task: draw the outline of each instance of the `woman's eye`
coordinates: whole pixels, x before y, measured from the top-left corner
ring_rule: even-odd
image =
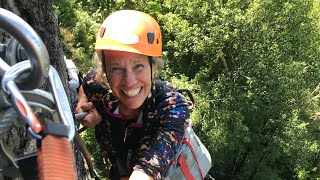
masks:
[[[118,67],[114,67],[110,68],[110,71],[113,72],[118,72],[122,71],[122,69]]]
[[[144,66],[143,64],[138,64],[134,66],[134,69],[137,70],[141,70],[145,67]]]
[[[111,69],[113,70],[112,71],[120,70],[120,68],[116,67]]]

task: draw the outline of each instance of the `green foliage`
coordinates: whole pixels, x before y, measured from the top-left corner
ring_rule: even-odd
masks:
[[[230,36],[224,40],[226,45],[222,50],[229,71],[219,75],[218,80],[214,81],[211,86],[206,85],[202,86],[203,92],[202,96],[208,100],[212,99],[214,103],[206,109],[200,108],[206,119],[211,112],[214,122],[208,121],[210,129],[200,131],[210,135],[218,148],[211,151],[216,159],[215,173],[217,177],[246,179],[249,177],[253,178],[272,177],[276,179],[286,179],[310,177],[314,168],[313,159],[318,153],[317,132],[311,132],[312,123],[315,119],[311,116],[318,108],[309,91],[316,86],[319,76],[319,64],[317,60],[319,56],[319,49],[316,44],[319,44],[319,34],[313,26],[312,19],[309,13],[312,5],[306,3],[302,6],[298,1],[292,3],[273,1],[259,1],[251,4],[248,9],[241,14],[239,9],[232,10],[227,8],[234,7],[234,4],[225,4],[225,9],[221,10],[229,23]],[[210,77],[214,78],[210,72],[213,68],[209,65],[198,73],[196,78],[201,82],[207,82]],[[215,126],[215,131],[212,136],[209,130]]]
[[[86,145],[90,153],[93,158],[92,161],[93,159],[95,169],[100,177],[107,177],[108,171],[106,168],[107,167],[107,163],[104,159],[102,149],[101,151],[100,146],[97,142],[95,138],[94,131],[94,129],[89,128],[81,134],[82,137],[86,143]]]
[[[80,3],[75,3],[75,1],[62,0],[54,1],[56,14],[58,15],[59,19],[60,32],[62,36],[62,43],[65,54],[67,58],[72,58],[80,71],[85,72],[95,66],[91,60],[94,52],[94,47],[95,37],[97,33],[99,25],[100,24],[95,21],[100,19],[95,19],[98,15],[91,16],[90,14],[82,10],[82,7]]]
[[[302,4],[297,1],[292,2],[274,1],[257,1],[253,3],[246,3],[242,1],[234,1],[221,4],[219,9],[213,9],[211,18],[206,18],[207,22],[201,25],[194,23],[195,19],[201,22],[201,19],[192,18],[193,20],[184,17],[189,6],[177,7],[185,10],[178,13],[168,13],[162,16],[165,22],[164,29],[170,36],[166,45],[168,49],[167,56],[169,60],[168,65],[167,76],[171,76],[178,72],[193,78],[190,82],[200,85],[197,109],[193,112],[196,128],[202,138],[205,139],[212,154],[214,165],[212,170],[216,178],[220,179],[233,178],[246,179],[250,178],[259,179],[304,179],[319,176],[316,169],[320,165],[313,163],[313,159],[317,156],[319,143],[317,139],[319,135],[314,126],[315,117],[312,115],[317,112],[318,106],[310,93],[318,82],[319,76],[319,26],[314,25],[320,22],[315,12],[320,10],[317,6],[313,6],[312,2]],[[196,17],[196,13],[187,17]]]

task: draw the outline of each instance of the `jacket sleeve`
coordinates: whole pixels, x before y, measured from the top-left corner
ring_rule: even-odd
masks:
[[[104,108],[103,101],[103,99],[108,93],[109,88],[98,81],[96,80],[97,72],[94,70],[89,70],[83,80],[83,88],[86,95],[88,99],[88,101],[92,102],[95,107],[100,114],[103,119],[105,120],[106,116],[106,112]],[[100,123],[95,127],[95,135],[97,140],[107,154],[109,160],[113,162],[114,162],[113,158],[115,155],[113,147],[112,149],[111,141],[111,137],[105,134],[110,134],[110,125],[106,122],[108,121],[105,121]]]
[[[182,141],[186,127],[190,117],[188,106],[188,104],[183,95],[175,91],[170,91],[161,96],[159,103],[156,106],[155,110],[156,116],[155,122],[158,123],[152,123],[152,126],[155,126],[155,133],[150,136],[152,137],[146,137],[141,140],[143,142],[139,150],[138,155],[139,160],[137,164],[133,169],[143,171],[149,175],[156,179],[161,179],[165,174],[169,167],[172,163],[175,157],[176,152],[178,147],[178,144]]]

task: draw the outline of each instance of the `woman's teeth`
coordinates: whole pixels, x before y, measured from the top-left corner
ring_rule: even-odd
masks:
[[[126,94],[128,96],[132,97],[135,96],[140,92],[141,88],[136,88],[138,89],[135,89],[127,91],[123,91],[125,95]]]

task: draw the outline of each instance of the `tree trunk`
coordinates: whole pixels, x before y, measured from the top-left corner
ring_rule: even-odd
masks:
[[[49,54],[50,60],[50,64],[54,66],[58,72],[68,95],[69,90],[67,86],[67,80],[66,67],[63,56],[64,55],[61,44],[59,39],[58,20],[56,15],[54,12],[51,0],[0,0],[0,7],[4,8],[16,14],[22,18],[30,25],[31,25],[41,38],[46,46]],[[17,157],[25,155],[36,151],[36,144],[35,139],[28,134],[25,129],[17,128],[13,128],[8,134],[5,141],[9,146],[13,148],[13,151]],[[86,175],[83,159],[77,147],[74,146],[75,157],[78,179],[85,179]],[[0,36],[0,40],[3,44],[3,41],[7,41],[9,36],[7,34],[1,33]],[[46,83],[42,89],[48,89],[48,85]]]

